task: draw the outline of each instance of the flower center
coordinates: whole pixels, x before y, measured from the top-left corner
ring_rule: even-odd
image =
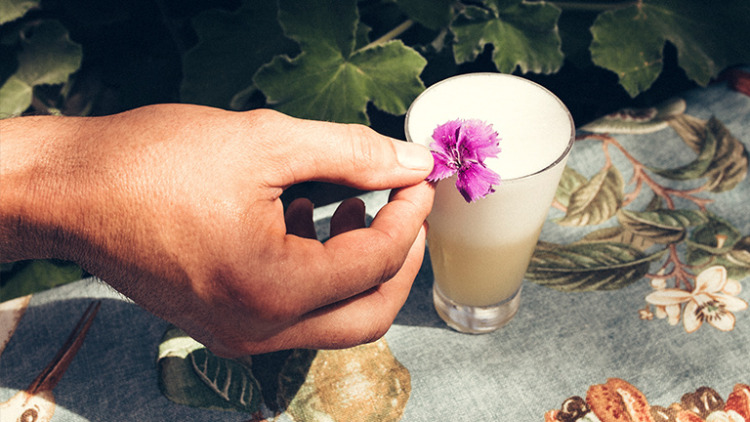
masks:
[[[726,313],[724,304],[713,299],[711,299],[699,305],[695,310],[695,314],[698,319],[702,321],[711,321],[716,319],[720,319]]]

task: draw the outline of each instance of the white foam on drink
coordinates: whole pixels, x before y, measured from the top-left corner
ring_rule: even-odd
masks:
[[[571,117],[564,105],[546,89],[537,84],[523,78],[493,73],[474,73],[451,78],[433,85],[423,92],[412,105],[407,115],[406,132],[408,140],[428,146],[433,142],[432,135],[436,127],[456,118],[482,120],[491,124],[500,137],[501,152],[497,158],[491,158],[486,161],[488,166],[500,174],[501,178],[506,180],[521,177],[541,171],[558,160],[569,147],[574,128]]]

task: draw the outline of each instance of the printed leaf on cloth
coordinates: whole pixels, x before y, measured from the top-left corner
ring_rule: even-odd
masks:
[[[587,230],[579,240],[563,245],[540,241],[526,273],[530,281],[562,291],[583,291],[619,289],[643,279],[649,280],[654,292],[647,296],[645,306],[637,311],[642,320],[665,319],[673,326],[682,321],[686,332],[694,332],[705,322],[722,332],[734,329],[735,312],[746,310],[748,302],[738,297],[742,286],[737,280],[750,275],[750,236],[709,208],[713,195],[731,191],[747,178],[748,166],[748,149],[715,117],[705,120],[684,114],[684,100],[674,99],[657,108],[621,110],[583,127],[577,142],[601,142],[602,167],[589,178],[572,168],[565,168],[553,205],[564,216],[551,220],[560,226]],[[639,134],[671,129],[684,142],[674,147],[676,155],[680,145],[694,157],[685,163],[668,167],[645,164],[649,157],[638,157],[639,153],[633,152],[616,138],[615,134]],[[631,173],[630,179],[625,183],[622,173]]]
[[[362,420],[395,421],[400,419],[411,391],[409,371],[395,359],[384,339],[373,343],[342,350],[320,350],[296,349],[234,359],[220,358],[177,328],[171,328],[165,334],[159,348],[159,368],[160,386],[164,395],[176,403],[209,409],[250,412],[254,421],[272,421],[282,415],[294,421],[335,420]]]

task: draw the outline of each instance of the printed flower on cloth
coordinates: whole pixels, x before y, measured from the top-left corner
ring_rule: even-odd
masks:
[[[695,332],[705,321],[721,331],[729,331],[733,329],[735,324],[734,312],[745,310],[748,306],[747,302],[735,296],[740,292],[741,286],[738,281],[727,278],[727,269],[722,266],[713,266],[704,270],[695,278],[695,289],[691,292],[679,289],[668,288],[660,289],[650,294],[645,298],[648,303],[656,306],[658,310],[665,312],[671,325],[676,325],[679,321],[681,309],[684,328],[689,333]],[[683,310],[682,303],[686,303]]]
[[[500,152],[498,133],[493,130],[492,125],[476,119],[455,119],[437,127],[433,133],[432,137],[434,141],[430,146],[435,164],[433,170],[426,179],[433,182],[457,175],[456,187],[467,202],[473,202],[495,191],[493,185],[500,183],[500,176],[486,166],[485,159],[489,157],[496,157]]]

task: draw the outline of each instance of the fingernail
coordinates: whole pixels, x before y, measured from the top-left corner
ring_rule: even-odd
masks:
[[[410,142],[396,141],[395,146],[398,161],[403,167],[415,170],[429,170],[433,168],[434,161],[429,149],[424,146]]]

